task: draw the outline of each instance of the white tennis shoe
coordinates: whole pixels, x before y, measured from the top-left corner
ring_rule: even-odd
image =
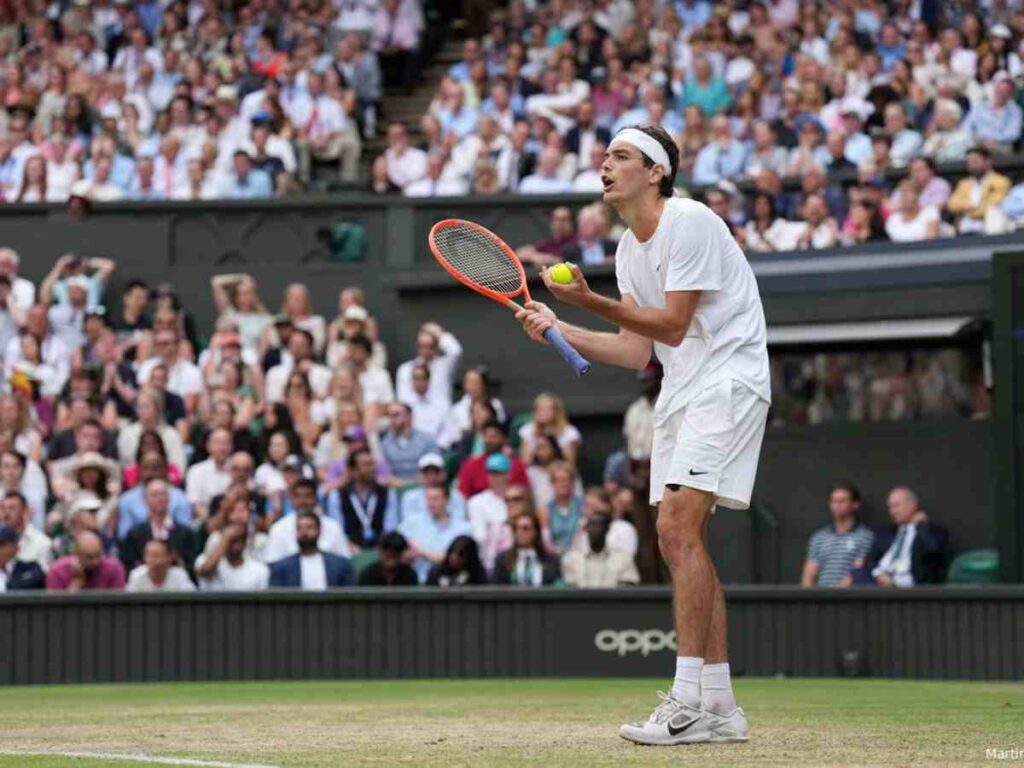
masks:
[[[710,735],[710,741],[716,743],[746,742],[749,738],[749,726],[744,712],[739,706],[727,715],[721,715],[705,709],[705,714]]]
[[[658,695],[662,700],[647,721],[622,725],[619,732],[621,737],[638,744],[666,746],[708,742],[712,740],[712,735],[709,729],[706,712],[703,708],[694,708],[674,698],[670,695],[659,691]]]

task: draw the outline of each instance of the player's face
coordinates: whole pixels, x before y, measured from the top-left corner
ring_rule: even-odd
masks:
[[[644,165],[642,153],[638,149],[621,141],[613,141],[606,152],[601,168],[601,178],[604,192],[603,197],[604,202],[615,205],[636,199],[652,185],[657,185],[660,171],[653,167],[649,168]]]

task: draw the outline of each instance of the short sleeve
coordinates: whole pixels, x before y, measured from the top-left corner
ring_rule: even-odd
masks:
[[[820,562],[823,554],[822,551],[822,539],[818,532],[815,532],[811,537],[809,542],[806,559],[810,562]]]
[[[665,291],[717,290],[721,289],[723,252],[729,244],[724,240],[725,224],[709,209],[702,209],[679,217],[674,224],[669,249]]]
[[[871,548],[874,542],[874,533],[868,529],[865,529],[862,536],[859,538],[858,545],[855,555],[855,559],[860,560],[865,559]]]

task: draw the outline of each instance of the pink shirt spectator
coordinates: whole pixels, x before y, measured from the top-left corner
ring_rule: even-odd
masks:
[[[126,580],[124,568],[120,561],[114,558],[104,556],[98,568],[87,576],[83,588],[89,590],[123,590]],[[75,556],[68,556],[60,559],[53,564],[47,574],[46,581],[46,589],[53,591],[67,591],[72,579],[72,561]]]
[[[414,50],[418,47],[419,40],[418,31],[418,17],[415,8],[409,0],[398,0],[394,12],[390,11],[388,6],[393,4],[384,3],[374,16],[373,29],[373,47],[378,50],[386,52],[393,49]]]

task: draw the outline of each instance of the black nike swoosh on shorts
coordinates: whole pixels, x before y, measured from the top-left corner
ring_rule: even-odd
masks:
[[[698,717],[691,720],[683,726],[676,728],[672,726],[671,722],[666,723],[670,735],[675,736],[684,732],[701,719]]]

